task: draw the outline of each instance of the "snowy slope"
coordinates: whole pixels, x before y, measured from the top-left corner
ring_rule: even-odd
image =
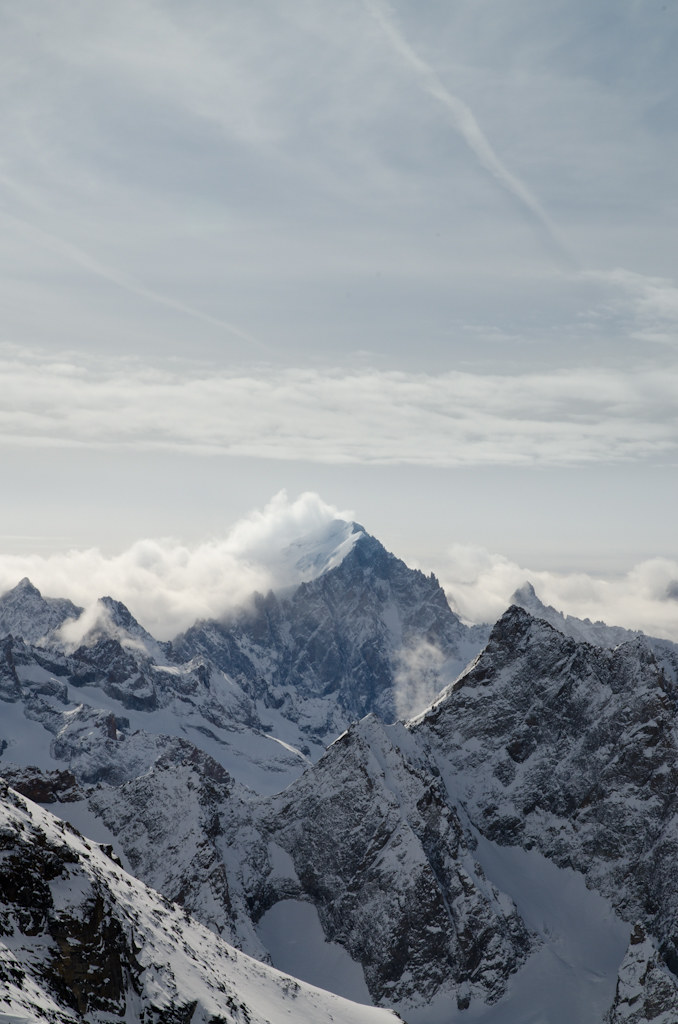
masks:
[[[96,846],[66,828],[62,822],[0,784],[0,1018],[17,1021],[103,1024],[112,1020],[151,1024],[244,1024],[275,1024],[292,1020],[304,1024],[376,1024],[394,1019],[387,1011],[361,1006],[296,981],[238,952],[122,870]]]
[[[678,858],[678,648],[668,642],[561,615],[524,587],[516,596],[530,611],[515,606],[489,631],[465,627],[450,610],[436,580],[409,569],[360,528],[342,522],[279,554],[280,565],[307,581],[261,598],[227,622],[200,623],[170,646],[157,644],[119,603],[108,597],[79,634],[68,626],[39,647],[12,635],[0,641],[0,768],[23,793],[34,795],[120,852],[125,866],[241,949],[351,997],[397,1007],[411,1024],[603,1024],[676,1021],[678,953]],[[415,710],[433,700],[430,707],[406,726],[389,722],[405,707]],[[47,960],[48,940],[34,954]]]

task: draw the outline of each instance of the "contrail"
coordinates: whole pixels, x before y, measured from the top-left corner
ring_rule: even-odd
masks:
[[[43,246],[66,257],[74,263],[88,271],[131,293],[224,330],[243,341],[266,352],[270,351],[267,346],[251,335],[229,322],[223,320],[194,307],[149,288],[120,271],[101,262],[80,247],[52,233],[22,217],[3,209],[0,214],[36,236]],[[27,202],[25,190],[4,176],[0,176],[0,184],[20,195],[23,200]]]
[[[549,245],[561,263],[565,262],[570,267],[576,266],[576,261],[560,236],[559,232],[538,201],[524,184],[503,164],[485,135],[470,108],[460,99],[449,92],[436,73],[414,50],[396,25],[392,12],[383,0],[364,0],[365,7],[379,25],[392,48],[406,66],[416,73],[425,91],[443,105],[451,115],[452,123],[485,170],[489,172],[521,205],[544,232]]]

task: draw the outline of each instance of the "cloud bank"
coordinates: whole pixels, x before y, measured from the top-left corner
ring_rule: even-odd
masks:
[[[237,522],[224,537],[189,546],[172,539],[143,539],[116,555],[106,555],[96,548],[47,555],[0,556],[0,594],[27,575],[45,596],[67,597],[88,609],[90,626],[101,612],[94,607],[98,598],[108,595],[124,602],[145,628],[160,640],[169,639],[200,618],[219,617],[246,603],[254,591],[263,592],[297,583],[313,574],[300,567],[299,556],[337,542],[327,529],[338,520],[350,521],[353,515],[325,503],[316,493],[304,493],[292,501],[282,491],[265,506]],[[678,641],[678,560],[657,558],[641,562],[622,575],[607,578],[583,573],[556,573],[522,565],[475,545],[453,544],[432,567],[440,579],[453,609],[469,622],[494,622],[507,608],[513,591],[530,579],[542,601],[569,615],[622,626]],[[441,665],[440,652],[426,644],[403,654],[398,666],[398,687],[404,715],[425,704],[436,687]]]
[[[473,622],[494,622],[505,610],[515,590],[529,579],[544,604],[551,605],[566,614],[642,631],[649,635],[663,637],[678,642],[678,561],[666,558],[652,558],[631,567],[626,573],[607,578],[584,573],[558,573],[520,565],[501,555],[476,546],[455,544],[451,546],[441,559],[439,575],[451,605],[463,618]]]
[[[27,575],[45,596],[67,597],[87,609],[87,625],[93,625],[101,612],[93,607],[99,597],[109,595],[127,605],[133,614],[157,639],[168,640],[200,618],[218,617],[247,601],[255,590],[261,592],[300,582],[303,576],[290,557],[289,547],[302,537],[314,541],[334,519],[348,517],[309,492],[292,501],[281,491],[263,510],[256,510],[233,526],[226,536],[189,547],[171,539],[142,539],[118,555],[108,556],[96,548],[49,555],[0,556],[0,593],[9,589]]]
[[[673,412],[678,385],[678,368],[580,369],[504,374],[451,371],[436,375],[367,369],[343,370],[261,368],[239,373],[178,363],[172,370],[137,361],[93,362],[67,355],[52,357],[5,347],[0,362],[0,387],[5,398],[0,413],[0,444],[47,447],[135,448],[340,464],[365,463],[442,466],[495,465],[572,465],[653,458],[676,458],[678,435]]]

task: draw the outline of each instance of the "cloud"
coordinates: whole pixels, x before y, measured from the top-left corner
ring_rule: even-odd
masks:
[[[364,0],[366,6],[376,20],[393,50],[408,69],[415,73],[425,91],[440,103],[451,117],[452,124],[464,140],[478,161],[521,206],[528,214],[531,220],[538,225],[560,263],[572,267],[576,262],[561,237],[557,229],[529,188],[515,175],[511,172],[497,154],[468,105],[448,90],[432,67],[417,54],[400,30],[388,5],[382,0]]]
[[[67,597],[87,609],[83,621],[68,635],[77,638],[102,617],[97,598],[107,595],[124,602],[143,626],[159,639],[170,639],[197,619],[219,617],[247,603],[254,591],[263,592],[299,583],[313,573],[299,555],[335,544],[338,536],[331,530],[337,520],[350,521],[353,515],[326,503],[316,494],[307,492],[291,500],[281,491],[265,506],[235,523],[225,536],[189,546],[171,538],[141,539],[118,554],[108,555],[95,548],[45,555],[0,555],[0,594],[27,575],[45,596]],[[678,591],[678,561],[660,558],[642,561],[624,574],[606,578],[584,573],[558,573],[522,565],[479,546],[456,544],[449,547],[434,567],[453,609],[469,622],[495,622],[507,608],[513,591],[530,579],[542,601],[568,614],[678,640],[675,602]],[[401,652],[396,667],[398,714],[406,718],[427,704],[449,680],[440,650],[427,642]]]
[[[592,271],[583,273],[581,277],[590,279],[612,287],[621,303],[621,308],[633,317],[634,323],[631,336],[639,340],[671,345],[678,345],[678,288],[672,280],[665,278],[645,275],[623,268],[616,268],[609,271]]]
[[[108,282],[125,291],[159,305],[219,328],[231,335],[262,351],[269,351],[265,345],[249,334],[233,324],[148,287],[116,268],[104,264],[83,249],[64,238],[55,235],[21,217],[4,210],[0,214],[4,218],[18,225],[27,232],[32,241],[92,274]],[[0,184],[6,189],[20,192],[25,202],[28,194],[26,189],[17,185],[5,176],[0,175]],[[35,208],[35,201],[31,199],[31,205]]]
[[[158,639],[169,639],[198,619],[220,616],[247,601],[255,590],[261,592],[300,582],[304,575],[290,556],[289,545],[301,538],[317,540],[330,522],[348,515],[323,502],[317,495],[306,493],[291,502],[282,491],[268,505],[235,524],[226,536],[189,547],[171,539],[143,539],[119,554],[109,556],[94,548],[44,556],[0,556],[0,593],[12,587],[25,575],[47,596],[67,597],[86,608],[85,628],[91,628],[102,614],[96,599],[108,595],[124,602],[139,621]],[[81,635],[86,629],[77,629],[73,635]]]
[[[396,660],[394,675],[395,700],[397,717],[404,720],[413,717],[431,704],[445,684],[452,681],[442,676],[446,660],[440,649],[428,641],[423,641],[414,647],[400,649]]]
[[[134,448],[339,464],[407,464],[449,467],[475,465],[574,465],[655,458],[675,458],[678,445],[673,409],[678,382],[678,369],[641,368],[633,370],[579,369],[517,374],[480,374],[452,371],[438,375],[375,370],[259,369],[236,373],[186,363],[174,370],[135,360],[92,361],[66,354],[60,357],[6,347],[0,354],[0,387],[5,398],[0,415],[0,443],[34,447]]]
[[[456,544],[449,548],[439,566],[440,578],[452,607],[464,618],[473,622],[494,622],[506,609],[514,591],[527,580],[531,581],[542,602],[570,615],[643,631],[649,635],[664,637],[678,642],[678,624],[675,613],[676,581],[678,577],[678,562],[670,559],[656,558],[640,562],[623,574],[605,578],[585,573],[558,573],[520,565],[501,555],[476,546]]]

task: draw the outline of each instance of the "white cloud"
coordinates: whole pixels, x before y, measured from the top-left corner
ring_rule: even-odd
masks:
[[[6,399],[0,414],[0,441],[23,446],[160,449],[337,464],[368,463],[441,466],[488,465],[569,465],[675,456],[678,440],[672,411],[678,386],[678,369],[572,369],[547,373],[477,374],[454,371],[435,375],[372,370],[260,369],[238,373],[186,365],[177,370],[163,369],[137,361],[87,363],[79,356],[47,357],[44,353],[6,348],[0,362],[0,387]]]
[[[528,579],[532,583],[540,599],[563,613],[633,629],[641,629],[649,635],[659,636],[678,641],[678,609],[676,601],[672,596],[672,587],[678,579],[678,561],[658,558],[643,561],[623,574],[605,578],[585,573],[557,573],[519,565],[505,557],[482,548],[468,545],[452,545],[441,562],[440,579],[452,606],[467,620],[493,622],[506,610],[512,593]]]
[[[398,718],[403,720],[411,718],[422,711],[431,704],[442,688],[450,680],[440,677],[446,661],[441,650],[430,642],[423,641],[414,647],[404,648],[400,651],[395,665],[394,680],[396,710]]]
[[[218,617],[247,602],[254,591],[264,592],[302,581],[305,572],[296,565],[302,538],[307,551],[327,537],[326,528],[337,519],[350,520],[353,515],[325,503],[316,493],[304,493],[292,501],[281,491],[265,506],[237,522],[225,536],[189,546],[171,538],[141,539],[119,554],[107,555],[96,548],[44,555],[0,555],[0,594],[27,575],[45,596],[66,597],[87,608],[86,617],[72,635],[80,636],[102,616],[96,599],[108,595],[122,601],[157,639],[169,639],[200,618]],[[466,621],[493,622],[506,610],[513,591],[530,579],[542,601],[568,614],[678,640],[678,560],[657,558],[641,562],[622,575],[604,577],[583,573],[558,573],[522,565],[479,546],[452,544],[433,567],[453,607]],[[436,648],[426,643],[402,654],[397,667],[399,713],[406,716],[427,704],[441,687],[442,656]]]
[[[635,322],[632,327],[632,336],[639,340],[672,345],[678,344],[678,288],[672,280],[665,278],[645,275],[623,268],[617,268],[610,271],[585,272],[582,276],[614,288],[621,300],[622,308],[629,312]]]
[[[254,591],[264,592],[302,579],[285,550],[295,539],[317,536],[332,520],[346,516],[313,494],[302,494],[292,502],[281,492],[264,508],[235,524],[226,537],[188,546],[171,539],[143,539],[119,554],[108,556],[95,548],[48,555],[0,556],[0,592],[4,592],[27,575],[45,596],[67,597],[87,609],[85,624],[89,629],[102,613],[95,603],[99,597],[109,595],[126,604],[144,627],[159,639],[168,639],[200,618],[217,617],[247,601]]]

